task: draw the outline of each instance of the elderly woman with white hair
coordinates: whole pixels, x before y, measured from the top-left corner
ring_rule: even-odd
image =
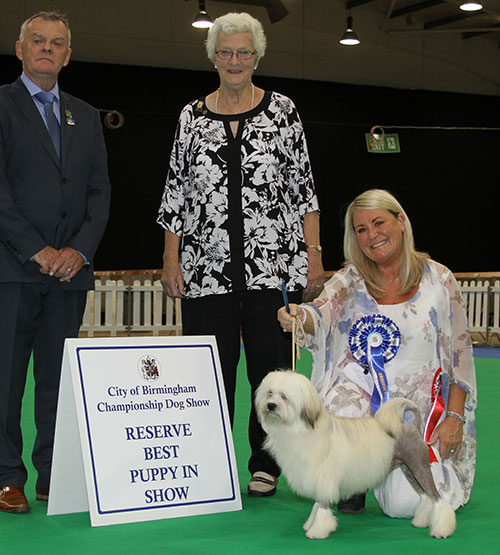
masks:
[[[317,298],[312,303],[290,306],[290,314],[282,307],[278,312],[278,320],[288,332],[294,317],[302,321],[306,335],[306,346],[311,349],[314,359],[311,379],[329,412],[335,415],[353,417],[372,415],[383,402],[393,397],[407,397],[417,404],[421,417],[422,435],[429,446],[429,459],[437,489],[455,510],[469,500],[474,479],[476,455],[476,436],[474,410],[476,405],[476,381],[471,341],[460,291],[451,270],[415,249],[410,220],[397,199],[387,191],[372,188],[357,196],[348,207],[345,218],[344,243],[345,267],[333,275]],[[377,501],[385,513],[394,517],[412,518],[419,498],[398,467],[375,491]],[[339,511],[355,513],[364,510],[364,494],[339,503]]]
[[[257,420],[253,406],[253,393],[269,370],[291,365],[291,341],[276,322],[275,313],[282,303],[281,284],[286,287],[291,300],[297,302],[321,286],[323,279],[319,233],[319,210],[302,123],[293,102],[281,94],[261,89],[253,84],[252,76],[266,50],[266,40],[261,23],[246,13],[230,13],[217,19],[209,31],[206,43],[207,54],[218,72],[220,85],[215,91],[186,105],[180,114],[158,220],[165,230],[164,264],[162,282],[169,296],[182,298],[183,333],[189,335],[216,335],[230,416],[233,420],[236,371],[241,351],[241,337],[244,343],[248,377],[252,392],[252,406],[249,425],[249,436],[252,452],[249,464],[251,478],[248,490],[252,496],[268,496],[275,493],[280,471],[275,462],[262,448],[264,434]]]

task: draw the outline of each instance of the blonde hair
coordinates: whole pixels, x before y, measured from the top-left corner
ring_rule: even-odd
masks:
[[[420,282],[424,271],[424,267],[429,257],[426,253],[416,251],[411,223],[406,213],[396,198],[389,191],[378,189],[370,189],[357,196],[349,205],[345,214],[344,245],[345,264],[351,263],[355,266],[363,278],[368,288],[377,299],[383,295],[381,284],[381,276],[376,263],[368,258],[360,248],[354,226],[354,213],[361,210],[374,209],[385,209],[397,218],[400,214],[404,220],[405,229],[403,233],[402,252],[399,271],[400,281],[400,294],[406,294],[413,290]]]
[[[235,33],[246,32],[251,33],[256,56],[256,64],[265,55],[267,40],[262,25],[259,21],[247,13],[243,12],[242,13],[230,12],[216,19],[213,25],[210,27],[205,44],[208,57],[215,64],[215,53],[217,41],[220,35],[230,35]]]

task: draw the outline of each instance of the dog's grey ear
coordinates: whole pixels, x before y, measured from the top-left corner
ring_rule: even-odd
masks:
[[[321,413],[317,410],[313,409],[312,410],[310,406],[309,408],[303,408],[300,416],[301,418],[305,423],[305,424],[311,428],[314,428],[317,421]]]

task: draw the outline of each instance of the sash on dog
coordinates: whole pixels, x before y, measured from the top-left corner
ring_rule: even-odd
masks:
[[[440,367],[434,375],[432,386],[431,397],[432,407],[427,419],[424,431],[424,441],[428,444],[429,454],[429,461],[431,465],[434,462],[439,462],[432,447],[429,443],[429,440],[439,420],[445,409],[444,402],[441,392],[442,388],[441,378],[442,370]]]
[[[393,359],[399,348],[401,340],[401,334],[399,328],[391,319],[379,314],[361,317],[352,327],[349,336],[349,346],[354,357],[365,366],[367,372],[371,372],[374,380],[374,387],[371,399],[373,414],[377,411],[381,404],[390,399],[388,384],[383,364]]]

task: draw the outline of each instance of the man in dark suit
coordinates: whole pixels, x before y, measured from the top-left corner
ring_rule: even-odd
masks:
[[[32,457],[37,472],[36,499],[48,500],[56,411],[64,338],[77,336],[85,307],[86,293],[94,284],[92,260],[107,223],[110,195],[105,145],[98,111],[82,101],[59,90],[57,80],[60,70],[68,64],[71,55],[69,26],[65,17],[55,12],[40,12],[23,23],[15,54],[22,61],[23,73],[13,84],[0,87],[0,511],[19,513],[29,511],[29,506],[24,493],[27,471],[22,460],[21,405],[29,359],[33,353],[35,386],[35,419],[37,434]]]

